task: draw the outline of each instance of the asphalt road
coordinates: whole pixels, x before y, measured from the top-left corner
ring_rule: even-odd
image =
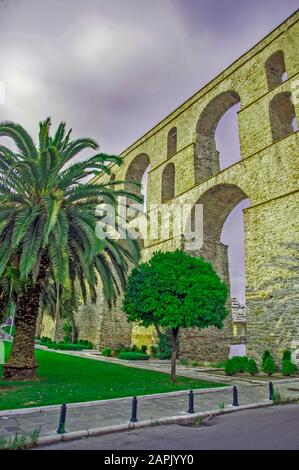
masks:
[[[60,450],[198,450],[299,450],[299,404],[272,407],[245,411],[219,416],[204,422],[198,427],[190,427],[175,425],[147,428],[74,441],[43,447],[39,447],[35,449]]]

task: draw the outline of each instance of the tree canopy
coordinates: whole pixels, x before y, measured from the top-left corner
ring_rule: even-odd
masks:
[[[125,292],[123,303],[123,308],[127,315],[129,321],[138,323],[146,327],[153,325],[170,328],[173,335],[173,344],[175,345],[179,328],[185,328],[196,327],[202,329],[211,326],[222,328],[224,319],[229,314],[225,306],[228,294],[228,289],[226,285],[214,270],[211,264],[200,257],[196,258],[191,256],[184,252],[178,250],[174,252],[157,253],[147,262],[142,264],[131,272]]]

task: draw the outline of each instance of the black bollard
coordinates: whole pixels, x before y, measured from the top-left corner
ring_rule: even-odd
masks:
[[[194,395],[192,389],[189,393],[189,406],[188,413],[192,414],[195,413],[194,408]]]
[[[236,386],[233,386],[233,401],[232,406],[239,406],[238,399],[238,390]]]
[[[132,402],[132,413],[131,417],[130,422],[136,422],[138,421],[137,416],[137,397],[133,397]]]
[[[274,398],[274,390],[273,383],[271,382],[269,382],[269,400],[273,400]]]
[[[62,434],[65,433],[65,424],[66,414],[67,406],[66,404],[62,404],[61,408],[60,413],[59,423],[57,431],[58,434]]]

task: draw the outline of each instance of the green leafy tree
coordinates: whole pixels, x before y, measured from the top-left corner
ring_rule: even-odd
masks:
[[[210,264],[202,258],[196,258],[178,250],[174,252],[156,253],[149,262],[141,264],[140,267],[134,269],[130,274],[123,302],[123,308],[131,322],[136,322],[146,327],[155,323],[163,328],[171,329],[172,338],[171,377],[172,381],[176,381],[176,363],[178,344],[178,336],[180,328],[187,328],[196,327],[201,329],[211,326],[222,328],[224,320],[228,313],[225,307],[228,293],[227,287],[220,279]]]
[[[116,187],[120,182],[106,183],[89,183],[85,180],[94,175],[110,174],[108,163],[122,164],[119,157],[94,152],[98,146],[94,139],[86,138],[70,140],[71,131],[65,133],[65,124],[61,123],[54,134],[50,135],[51,120],[48,119],[40,123],[39,140],[37,147],[24,127],[8,121],[0,123],[0,136],[10,137],[18,150],[14,151],[0,144],[0,280],[4,276],[7,266],[12,266],[19,271],[19,278],[22,286],[17,296],[15,323],[15,332],[11,355],[4,368],[5,378],[25,377],[34,378],[37,365],[34,354],[34,338],[41,294],[48,272],[52,275],[57,288],[61,286],[70,286],[71,291],[75,289],[75,283],[79,284],[85,301],[87,293],[95,300],[97,281],[101,278],[105,298],[111,303],[118,289],[124,286],[129,263],[138,261],[139,255],[138,243],[129,237],[120,242],[112,237],[101,240],[97,238],[95,230],[96,226],[103,223],[103,214],[96,210],[102,204],[110,204],[116,207],[119,196],[127,196],[139,202],[138,196]],[[79,162],[78,157],[83,150],[93,151],[94,155]],[[116,225],[116,231],[123,229]]]

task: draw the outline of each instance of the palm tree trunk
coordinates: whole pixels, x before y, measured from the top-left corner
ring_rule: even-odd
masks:
[[[173,328],[171,329],[172,335],[172,346],[171,365],[171,380],[172,382],[176,382],[176,366],[177,352],[178,354],[177,348],[177,344],[178,334],[179,328]]]
[[[35,286],[25,288],[22,290],[18,297],[15,319],[15,332],[11,354],[7,362],[4,367],[4,377],[7,379],[27,379],[29,380],[35,378],[35,372],[37,365],[34,353],[34,340],[36,327],[36,323],[39,310],[39,302],[40,288]]]
[[[39,304],[41,288],[49,265],[49,259],[45,252],[41,258],[39,273],[38,279],[35,284],[25,285],[19,294],[17,300],[15,319],[15,332],[10,356],[4,367],[4,376],[6,379],[19,380],[25,379],[32,380],[36,378],[36,372],[37,364],[34,352],[34,343],[37,319],[39,311]]]
[[[58,339],[59,328],[60,314],[60,285],[58,282],[56,285],[56,302],[55,317],[54,330],[53,337],[53,341],[57,341]]]

